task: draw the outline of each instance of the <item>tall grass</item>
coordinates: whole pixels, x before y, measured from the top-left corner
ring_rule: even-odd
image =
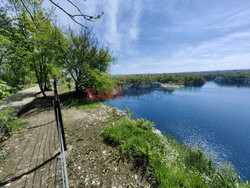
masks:
[[[105,142],[111,146],[119,148],[121,157],[132,160],[135,166],[141,169],[147,177],[151,177],[153,186],[156,187],[229,187],[249,187],[249,185],[244,184],[235,172],[233,166],[228,164],[224,164],[219,167],[216,164],[213,158],[208,154],[204,152],[201,148],[188,146],[176,141],[173,137],[156,134],[153,127],[154,124],[144,119],[131,120],[133,119],[126,117],[119,121],[115,126],[107,126],[105,130],[101,133]]]

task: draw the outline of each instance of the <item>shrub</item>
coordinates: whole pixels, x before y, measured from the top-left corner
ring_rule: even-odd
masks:
[[[224,164],[219,167],[217,167],[215,162],[211,155],[205,152],[200,148],[196,147],[186,146],[182,143],[176,141],[172,136],[160,136],[152,131],[152,127],[154,124],[144,119],[131,120],[131,116],[122,118],[115,126],[107,126],[102,133],[105,142],[120,149],[120,153],[121,157],[127,158],[134,162],[135,167],[137,167],[143,170],[147,176],[152,178],[153,187],[230,187],[249,187],[248,185],[243,183],[239,176],[236,173],[232,165]]]
[[[5,84],[6,83],[0,80],[0,99],[1,99],[8,96],[10,94],[11,88],[11,87]]]
[[[184,153],[184,162],[187,168],[190,170],[198,171],[199,173],[203,174],[203,173],[209,176],[217,171],[216,170],[214,159],[208,154],[204,153],[204,151],[200,148],[198,147],[192,148],[192,146],[187,146]]]
[[[4,111],[0,111],[0,141],[2,141],[4,140],[14,132],[14,131],[19,130],[20,130],[20,128],[24,127],[28,124],[26,122],[22,122],[22,120],[17,120],[13,117],[12,112],[12,110],[2,110]]]
[[[137,119],[136,123],[137,127],[148,130],[152,130],[152,128],[156,125],[154,123],[145,119],[141,118],[139,119]]]

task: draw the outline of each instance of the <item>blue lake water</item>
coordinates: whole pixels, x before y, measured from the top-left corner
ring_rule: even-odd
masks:
[[[106,101],[103,103],[122,109],[130,108],[135,117],[143,117],[155,122],[156,128],[164,132],[169,133],[177,139],[181,140],[185,143],[191,142],[199,145],[213,154],[218,161],[226,161],[231,162],[244,180],[250,180],[250,87],[224,86],[220,86],[213,82],[208,82],[201,88],[190,87],[164,92],[160,90],[140,91],[129,93],[123,96],[122,100],[115,100]]]

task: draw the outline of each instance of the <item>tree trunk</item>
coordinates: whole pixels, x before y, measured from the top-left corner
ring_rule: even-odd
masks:
[[[33,63],[34,68],[35,72],[35,73],[38,83],[40,89],[43,96],[46,97],[45,90],[44,90],[42,81],[41,74],[39,76],[39,73],[37,69],[36,63],[34,62]]]
[[[43,96],[46,97],[45,91],[42,85],[39,83],[39,87]]]
[[[81,93],[80,92],[80,88],[79,85],[77,81],[75,81],[75,89],[77,94]]]

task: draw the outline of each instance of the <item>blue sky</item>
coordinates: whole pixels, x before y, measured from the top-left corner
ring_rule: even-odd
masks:
[[[116,63],[111,68],[111,74],[155,73],[195,71],[238,69],[250,69],[250,0],[143,0],[75,0],[80,6],[82,10],[89,14],[95,14],[104,11],[104,16],[99,20],[94,23],[89,24],[101,41],[112,49],[113,53],[118,59]],[[75,28],[80,28],[71,21],[68,17],[58,10],[55,11],[58,16],[59,25],[68,27],[70,25]],[[74,13],[75,10],[63,1],[58,1],[63,6]]]

